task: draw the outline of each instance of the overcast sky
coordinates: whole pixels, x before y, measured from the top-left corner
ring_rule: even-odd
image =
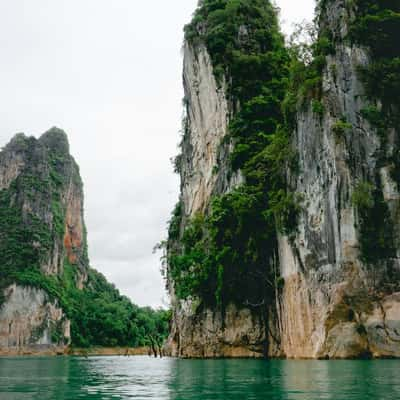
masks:
[[[85,188],[85,214],[88,231],[91,264],[105,275],[125,294],[138,304],[157,306],[168,303],[160,273],[159,255],[152,255],[152,247],[166,236],[166,225],[171,211],[178,198],[179,181],[172,171],[170,158],[176,154],[180,135],[182,87],[181,80],[183,25],[188,22],[198,0],[0,0],[0,146],[5,145],[16,132],[37,136],[54,126],[64,129],[69,136],[72,153],[80,166]],[[285,30],[289,30],[292,23],[312,18],[314,0],[278,0],[277,4],[281,7]]]

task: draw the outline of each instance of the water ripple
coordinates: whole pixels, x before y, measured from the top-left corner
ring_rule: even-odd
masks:
[[[155,359],[147,357],[110,357],[76,358],[61,357],[57,358],[0,358],[0,400],[74,400],[85,399],[106,400],[110,399],[167,400],[256,400],[260,399],[279,400],[363,400],[375,399],[396,400],[400,399],[400,381],[397,374],[400,365],[400,361],[391,360],[373,361],[272,361],[250,360],[195,360]]]

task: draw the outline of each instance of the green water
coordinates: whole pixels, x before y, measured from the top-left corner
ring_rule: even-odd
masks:
[[[225,399],[229,400],[262,399],[278,400],[283,399],[309,400],[318,399],[351,400],[379,400],[400,399],[400,361],[391,360],[377,361],[272,361],[250,360],[208,360],[204,361],[167,359],[157,360],[147,357],[115,357],[73,358],[62,357],[58,358],[0,358],[0,400],[39,400],[113,399],[206,400]]]

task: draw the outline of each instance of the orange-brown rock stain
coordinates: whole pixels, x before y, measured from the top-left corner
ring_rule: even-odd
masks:
[[[78,263],[78,256],[82,250],[84,232],[83,231],[82,208],[82,195],[73,187],[70,191],[68,197],[65,224],[65,233],[63,243],[69,263],[74,264]]]
[[[78,232],[73,228],[67,225],[64,238],[64,247],[66,251],[68,260],[70,264],[74,264],[78,261],[76,252],[76,249],[80,249],[82,242],[80,232]]]

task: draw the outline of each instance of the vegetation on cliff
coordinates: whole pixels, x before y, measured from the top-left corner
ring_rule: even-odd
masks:
[[[400,93],[400,44],[398,38],[398,34],[400,30],[400,5],[398,1],[384,0],[378,2],[370,0],[355,0],[356,16],[351,24],[349,36],[353,43],[366,47],[371,58],[368,64],[359,68],[361,79],[363,80],[368,98],[375,103],[376,109],[370,107],[363,115],[376,127],[382,129],[398,128],[400,124],[400,119],[398,111],[398,101]]]
[[[228,193],[214,196],[205,215],[199,214],[189,221],[184,221],[184,230],[180,232],[182,207],[177,208],[170,225],[168,258],[169,272],[176,293],[181,299],[193,296],[199,297],[204,303],[224,305],[234,302],[240,305],[262,305],[272,296],[275,285],[275,274],[273,263],[276,252],[277,231],[289,232],[295,227],[299,198],[287,188],[287,169],[295,166],[295,154],[289,149],[290,132],[281,107],[287,90],[290,58],[278,26],[276,11],[268,1],[263,0],[253,1],[245,0],[235,1],[205,0],[197,10],[191,23],[185,27],[186,40],[193,46],[205,45],[212,60],[215,78],[225,90],[232,114],[228,134],[221,146],[229,142],[233,145],[229,168],[232,172],[240,170],[245,179],[245,184]]]

